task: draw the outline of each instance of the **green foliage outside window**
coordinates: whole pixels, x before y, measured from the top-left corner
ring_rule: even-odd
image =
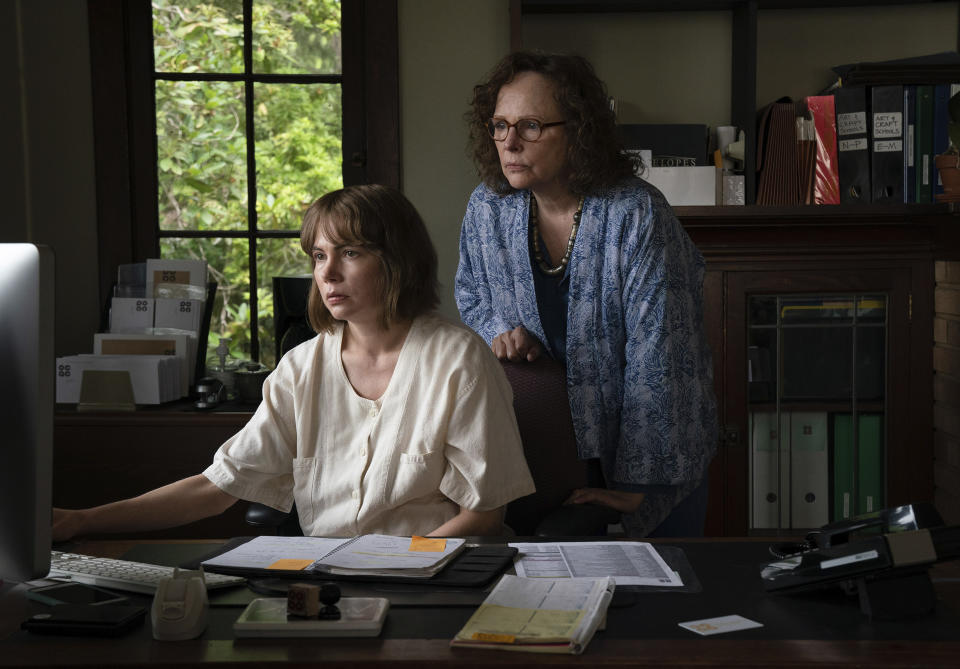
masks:
[[[161,231],[245,231],[248,227],[248,193],[245,89],[243,81],[175,81],[158,79],[155,86],[158,163],[158,204]],[[342,120],[341,86],[336,83],[270,82],[253,82],[254,150],[256,165],[256,209],[258,230],[297,232],[304,209],[318,196],[342,186]],[[191,1],[153,0],[154,64],[157,73],[182,75],[239,74],[243,72],[243,29],[241,0]],[[254,74],[339,74],[341,70],[340,2],[332,0],[254,0],[252,13]],[[162,257],[206,259],[212,279],[219,283],[208,346],[212,351],[221,336],[229,337],[234,356],[250,357],[250,309],[249,248],[246,238],[205,238],[161,237]],[[274,364],[271,277],[308,273],[311,267],[296,238],[261,238],[256,241],[258,324],[261,362]]]

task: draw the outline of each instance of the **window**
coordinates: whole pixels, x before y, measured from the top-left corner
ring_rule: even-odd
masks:
[[[298,242],[300,216],[313,198],[343,186],[341,163],[342,78],[340,1],[330,0],[152,0],[160,257],[205,259],[218,288],[210,323],[211,337],[228,337],[235,356],[258,358],[271,365],[276,361],[271,330],[273,316],[271,277],[303,274],[308,268]]]
[[[235,355],[274,364],[272,321],[272,276],[308,273],[310,267],[299,248],[298,231],[302,212],[313,199],[344,184],[374,182],[399,186],[396,0],[133,0],[89,0],[100,232],[101,304],[107,302],[118,264],[159,256],[205,258],[218,285],[210,337],[229,336]]]

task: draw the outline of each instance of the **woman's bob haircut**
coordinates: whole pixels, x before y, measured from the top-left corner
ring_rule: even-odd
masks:
[[[314,202],[304,214],[300,237],[301,248],[313,260],[313,247],[319,233],[332,243],[364,247],[378,257],[381,265],[381,289],[383,305],[379,323],[385,328],[398,321],[408,320],[433,310],[439,303],[437,275],[437,254],[421,217],[409,200],[398,190],[383,185],[369,184],[348,187],[328,193]],[[311,285],[308,303],[308,317],[311,327],[318,332],[331,332],[336,321],[324,304],[315,279]]]

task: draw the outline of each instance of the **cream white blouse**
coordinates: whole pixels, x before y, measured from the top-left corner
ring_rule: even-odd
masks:
[[[287,511],[295,501],[305,536],[351,536],[364,533],[404,535],[426,534],[456,515],[461,507],[478,511],[491,510],[535,490],[523,453],[512,404],[512,392],[500,365],[484,341],[464,326],[430,315],[416,318],[403,345],[392,377],[383,395],[376,401],[360,397],[349,383],[341,361],[342,325],[331,334],[322,334],[286,353],[263,387],[263,401],[247,425],[221,446],[204,475],[228,494]]]

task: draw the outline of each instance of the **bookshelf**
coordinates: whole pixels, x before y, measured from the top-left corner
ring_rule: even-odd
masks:
[[[861,402],[855,410],[865,416],[881,416],[884,451],[879,467],[884,505],[934,500],[933,341],[934,261],[960,259],[960,209],[951,204],[851,205],[775,207],[755,205],[756,111],[781,96],[814,95],[831,83],[831,65],[889,59],[957,49],[960,2],[884,2],[741,0],[580,2],[560,0],[510,0],[512,48],[577,51],[591,60],[616,100],[621,123],[699,123],[740,126],[746,134],[746,207],[675,207],[677,215],[706,258],[705,320],[714,356],[714,381],[719,403],[721,444],[711,470],[707,534],[735,536],[800,531],[800,527],[759,531],[753,506],[756,461],[749,436],[754,416],[765,411],[815,411],[836,417],[847,404],[825,401],[811,404],[751,402],[748,380],[749,301],[756,296],[881,295],[886,303],[884,397]],[[956,516],[960,509],[940,509],[945,517]],[[670,79],[684,82],[686,86],[670,86]],[[697,100],[686,97],[695,89]]]
[[[928,0],[889,2],[754,0],[698,0],[671,2],[652,0],[579,2],[571,0],[511,0],[511,49],[575,50],[592,61],[614,97],[626,107],[619,114],[621,123],[705,123],[710,126],[733,124],[745,130],[748,150],[745,158],[746,202],[753,203],[756,191],[755,169],[756,113],[761,107],[787,94],[795,99],[816,94],[834,81],[830,66],[853,62],[890,59],[957,49],[957,3]],[[656,91],[656,100],[648,101],[642,91]]]

